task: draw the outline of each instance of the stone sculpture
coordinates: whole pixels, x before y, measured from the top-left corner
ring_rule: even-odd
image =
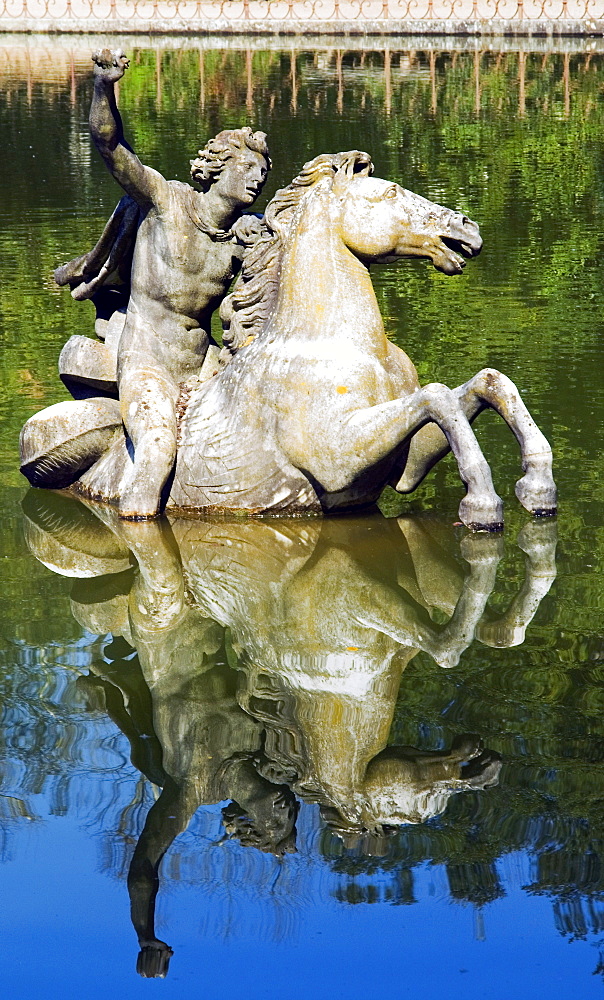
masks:
[[[265,134],[246,128],[220,132],[191,163],[191,175],[202,191],[176,181],[166,181],[162,175],[141,163],[126,141],[113,89],[129,64],[125,56],[105,49],[94,54],[95,80],[89,131],[110,172],[128,194],[119,204],[94,250],[57,270],[57,282],[71,285],[76,298],[94,297],[98,310],[97,328],[106,346],[83,337],[73,338],[61,355],[60,371],[68,386],[81,390],[105,388],[119,395],[121,418],[134,450],[132,465],[119,493],[121,516],[155,516],[160,506],[160,495],[176,456],[177,408],[183,385],[199,379],[210,346],[209,369],[212,373],[218,352],[210,336],[210,318],[239,268],[244,250],[259,236],[260,224],[256,216],[241,216],[261,191],[270,165]]]
[[[29,419],[22,433],[22,470],[33,485],[71,489],[81,496],[118,506],[122,518],[145,519],[164,509],[191,515],[205,512],[270,513],[325,513],[372,505],[388,483],[404,494],[414,490],[437,461],[451,449],[467,492],[458,510],[461,521],[471,529],[499,530],[503,522],[502,504],[493,487],[490,469],[469,424],[487,406],[496,410],[508,424],[520,444],[523,474],[516,485],[516,496],[535,515],[552,515],[557,507],[550,446],[530,416],[514,384],[498,371],[486,368],[456,390],[437,383],[421,387],[411,360],[387,339],[368,271],[372,261],[391,262],[408,256],[428,258],[443,274],[456,275],[483,246],[476,223],[385,180],[373,178],[369,154],[353,151],[315,157],[267,206],[260,239],[246,252],[240,277],[221,305],[224,344],[216,373],[193,389],[186,381],[200,363],[208,339],[200,323],[192,352],[187,353],[191,331],[161,306],[165,332],[161,337],[152,331],[155,301],[147,317],[137,318],[137,300],[148,304],[150,293],[135,258],[128,318],[118,351],[119,402],[94,398],[58,404]],[[112,98],[112,77],[123,73],[123,57],[99,57],[92,118],[92,133],[115,176],[139,201],[178,191],[141,164],[120,140],[121,128]],[[174,246],[191,230],[190,212],[178,210],[168,228]],[[198,279],[191,261],[180,273],[183,294],[193,296]],[[166,359],[166,345],[178,345],[175,364]],[[260,186],[262,152],[257,153],[255,178]],[[226,270],[212,300],[213,304],[226,286]],[[136,245],[153,215],[152,208],[141,225]],[[185,390],[177,407],[178,381]]]
[[[133,762],[163,791],[149,812],[133,856],[128,882],[134,923],[141,949],[138,968],[143,975],[165,975],[172,950],[155,936],[154,909],[161,859],[200,805],[232,800],[223,812],[225,835],[251,847],[280,856],[295,849],[298,800],[319,803],[324,824],[351,849],[370,845],[371,855],[388,853],[388,840],[402,824],[421,823],[443,813],[452,794],[486,788],[498,782],[500,760],[467,733],[446,751],[431,751],[387,744],[404,669],[421,649],[444,667],[453,667],[474,638],[493,646],[516,646],[555,578],[555,523],[527,523],[518,540],[526,555],[526,581],[502,618],[489,622],[486,608],[503,550],[502,536],[467,535],[460,546],[467,573],[445,548],[453,542],[446,525],[423,520],[349,519],[175,520],[169,523],[131,524],[99,504],[86,509],[76,502],[30,491],[25,503],[25,536],[35,556],[56,572],[77,578],[72,593],[73,614],[88,632],[121,637],[138,652],[138,668],[131,658],[112,664],[97,656],[82,687],[103,693],[115,721],[131,739]],[[448,618],[447,625],[435,625],[433,615]]]

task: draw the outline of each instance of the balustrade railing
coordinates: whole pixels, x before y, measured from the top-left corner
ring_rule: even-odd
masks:
[[[0,0],[0,23],[4,28],[10,21],[16,27],[32,22],[104,22],[107,28],[122,23],[134,26],[141,22],[163,24],[225,26],[236,23],[239,27],[288,23],[292,25],[331,23],[335,28],[342,23],[424,22],[437,27],[439,22],[459,22],[483,26],[524,22],[531,23],[572,22],[587,34],[596,29],[596,22],[604,20],[604,0]]]

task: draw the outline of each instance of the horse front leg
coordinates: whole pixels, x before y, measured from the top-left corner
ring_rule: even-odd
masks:
[[[468,491],[459,506],[459,519],[472,530],[501,530],[503,526],[503,503],[494,488],[490,469],[462,407],[454,391],[441,384],[433,383],[418,391],[411,397],[420,413],[422,409],[440,427],[457,462],[459,474]]]
[[[525,405],[515,384],[498,370],[486,368],[482,370],[466,383],[452,390],[469,421],[473,421],[479,413],[488,408],[495,410],[506,422],[516,437],[520,446],[523,477],[516,483],[515,492],[518,500],[529,512],[538,516],[550,516],[556,513],[556,488],[552,474],[552,452],[549,443],[534,421]],[[448,442],[441,429],[433,424],[421,428],[411,441],[409,454],[403,475],[395,487],[398,491],[404,493],[413,491],[437,462],[450,450]]]
[[[310,473],[327,493],[345,489],[359,476],[384,459],[421,427],[431,422],[437,423],[444,433],[448,446],[456,458],[460,476],[468,491],[459,508],[459,518],[471,530],[500,530],[503,526],[503,504],[494,489],[490,469],[458,399],[452,390],[441,384],[433,383],[405,397],[372,406],[349,411],[344,418],[321,428],[322,433],[312,437],[308,450],[296,454],[291,441],[284,441],[282,446],[294,465]]]

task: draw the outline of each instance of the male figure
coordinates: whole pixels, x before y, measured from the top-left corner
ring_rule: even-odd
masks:
[[[133,465],[121,488],[120,517],[141,520],[158,515],[163,487],[172,469],[176,453],[177,431],[176,407],[181,384],[199,372],[210,342],[210,316],[222,300],[250,242],[250,229],[260,233],[257,219],[249,215],[239,222],[244,208],[250,206],[262,189],[270,164],[265,134],[246,128],[220,132],[191,163],[191,176],[202,188],[201,193],[184,183],[166,180],[160,173],[142,163],[125,140],[121,118],[115,101],[114,86],[130,64],[123,54],[105,49],[93,55],[95,80],[89,131],[110,172],[140,208],[132,265],[130,298],[117,352],[117,377],[122,418],[134,449]]]

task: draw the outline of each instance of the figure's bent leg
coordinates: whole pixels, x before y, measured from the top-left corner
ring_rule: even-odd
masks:
[[[524,475],[516,484],[516,496],[525,508],[536,515],[553,515],[556,510],[556,489],[552,474],[552,452],[548,441],[536,425],[520,396],[518,389],[508,377],[493,369],[483,369],[465,384],[453,390],[467,418],[471,421],[486,408],[492,408],[505,420],[519,442]],[[404,473],[396,487],[401,492],[406,493],[415,489],[434,465],[450,450],[448,442],[441,429],[433,423],[420,429],[412,440]]]
[[[122,417],[134,448],[134,455],[132,467],[124,482],[121,492],[119,511],[121,517],[131,519],[143,519],[157,516],[159,510],[162,490],[173,467],[176,454],[177,428],[176,405],[178,397],[178,385],[158,366],[147,365],[143,366],[132,365],[123,368],[120,374],[119,386]]]

